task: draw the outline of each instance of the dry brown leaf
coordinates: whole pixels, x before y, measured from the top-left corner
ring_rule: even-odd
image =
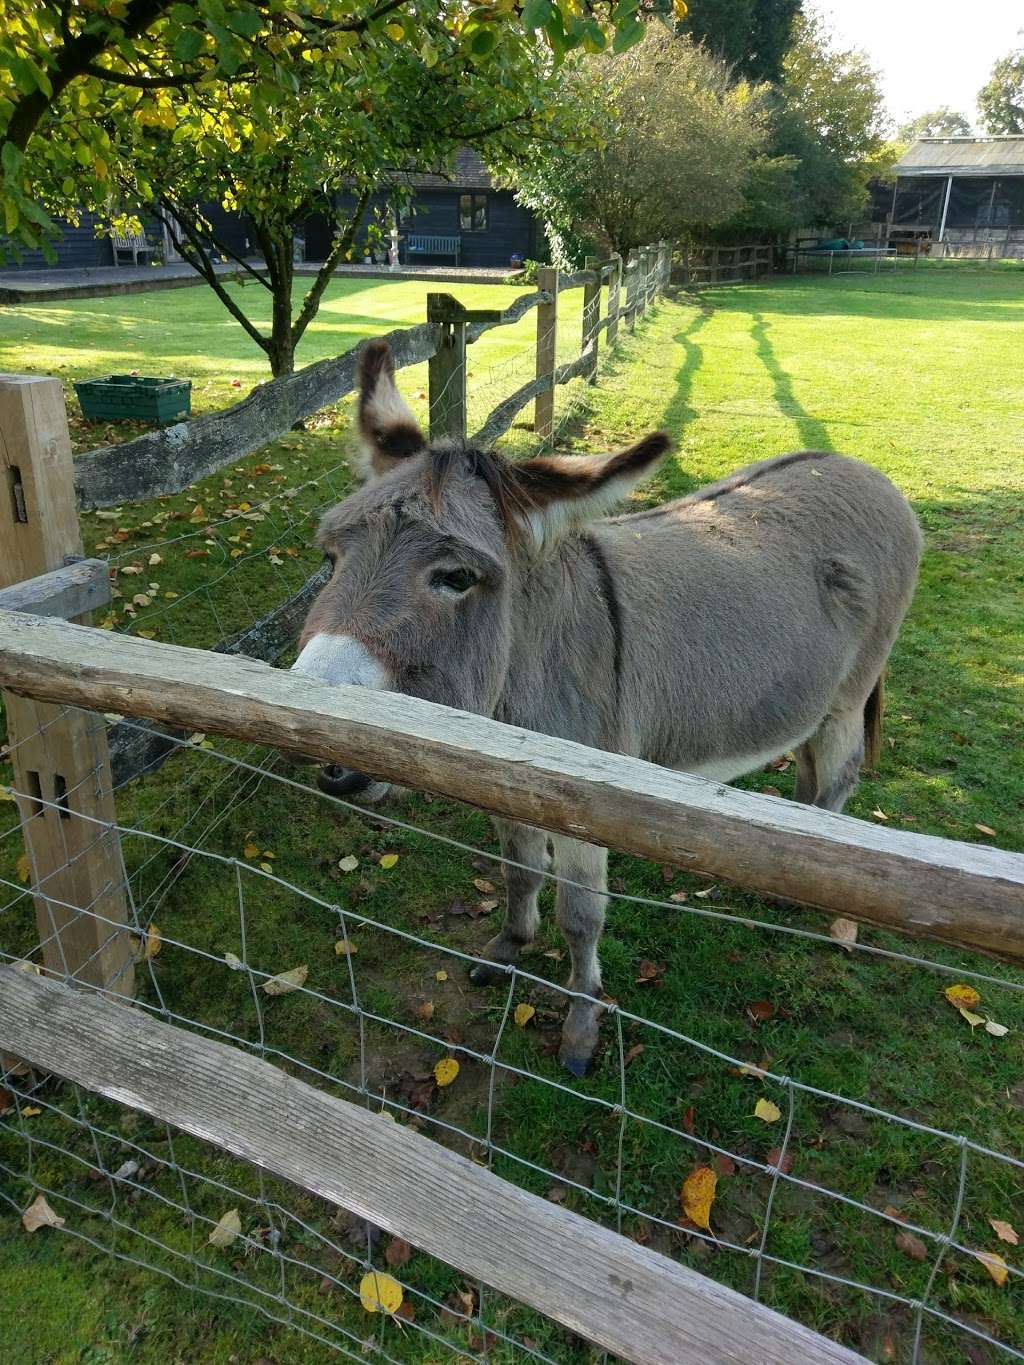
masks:
[[[435,1006],[432,1000],[427,1000],[420,1003],[416,1009],[416,1013],[419,1018],[424,1021],[429,1021],[433,1016],[435,1012]]]
[[[746,1005],[746,1012],[751,1021],[756,1023],[767,1021],[774,1017],[777,1012],[777,1007],[768,1000],[757,1000]]]
[[[843,917],[838,917],[831,923],[829,933],[831,938],[845,945],[851,945],[857,942],[858,926],[857,922]]]
[[[209,1244],[219,1248],[225,1248],[230,1247],[241,1232],[241,1221],[239,1212],[237,1208],[233,1208],[224,1214],[210,1233],[208,1239]]]
[[[411,1259],[412,1249],[410,1243],[397,1236],[392,1238],[385,1253],[385,1259],[388,1265],[394,1268],[403,1266]]]
[[[160,953],[162,946],[162,937],[160,929],[155,923],[151,923],[147,928],[145,944],[145,956],[146,960],[150,960],[156,957]]]
[[[908,1231],[900,1231],[895,1238],[895,1245],[905,1254],[916,1261],[924,1261],[927,1257],[927,1250],[923,1241],[914,1234]]]
[[[21,1219],[23,1227],[30,1233],[47,1226],[60,1227],[64,1225],[66,1220],[54,1211],[44,1196],[40,1194],[24,1212]]]
[[[975,823],[975,829],[985,835],[993,838],[997,837],[996,831],[987,825],[979,823]]]
[[[792,1170],[793,1162],[793,1156],[791,1151],[784,1151],[778,1147],[774,1147],[767,1152],[766,1163],[767,1167],[779,1170],[782,1174],[787,1174]]]
[[[1005,1260],[997,1253],[977,1251],[973,1254],[980,1260],[996,1285],[1001,1288],[1006,1284],[1009,1277],[1009,1271]]]
[[[308,965],[304,964],[286,972],[277,975],[263,982],[262,988],[265,993],[271,996],[280,996],[291,992],[303,986],[308,976]]]
[[[493,883],[486,879],[478,877],[473,879],[473,886],[483,895],[488,895],[494,892],[496,888]]]
[[[687,1177],[682,1186],[681,1197],[683,1212],[697,1227],[710,1232],[710,1214],[716,1191],[718,1177],[711,1167],[700,1164]]]
[[[1015,1246],[1019,1244],[1019,1237],[1012,1225],[1004,1220],[992,1219],[988,1219],[990,1225],[996,1233],[998,1238],[1003,1241]]]

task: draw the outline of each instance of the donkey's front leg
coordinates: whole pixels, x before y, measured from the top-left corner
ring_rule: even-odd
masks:
[[[503,858],[509,860],[504,869],[507,888],[507,912],[501,930],[484,948],[484,954],[494,963],[507,964],[515,962],[521,949],[533,942],[539,925],[538,896],[544,880],[543,870],[547,862],[547,834],[543,831],[521,824],[495,819],[494,823],[498,834]],[[501,979],[505,973],[480,962],[470,970],[470,980],[476,985],[487,985]]]
[[[601,976],[597,947],[604,923],[607,899],[607,850],[563,836],[554,836],[555,870],[559,877],[578,884],[570,886],[559,880],[556,898],[557,919],[569,946],[572,968],[568,989],[592,996],[600,996]],[[563,1028],[559,1059],[576,1076],[585,1075],[598,1041],[600,1007],[590,1001],[577,999],[572,1001]]]

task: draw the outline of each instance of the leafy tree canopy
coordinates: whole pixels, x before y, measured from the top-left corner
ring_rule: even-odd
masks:
[[[996,61],[989,80],[978,94],[977,101],[983,125],[990,135],[1024,134],[1024,48],[1019,48]]]
[[[966,116],[946,106],[942,106],[935,110],[926,112],[900,125],[897,135],[900,140],[908,143],[922,137],[945,137],[970,136],[973,130],[970,122]]]
[[[690,0],[688,13],[681,27],[740,76],[755,82],[776,82],[781,78],[783,58],[789,45],[794,21],[801,9],[802,0]]]
[[[558,255],[578,256],[581,239],[588,237],[625,255],[636,246],[662,237],[676,239],[688,228],[720,222],[738,209],[750,165],[763,140],[761,90],[743,82],[732,85],[727,67],[691,40],[654,27],[640,44],[626,53],[586,57],[564,70],[565,98],[595,135],[588,146],[551,145],[544,155],[514,173],[519,196],[545,219]]]
[[[574,48],[623,50],[640,39],[648,14],[685,15],[685,0],[503,0],[476,6],[447,0],[213,0],[0,0],[0,197],[4,231],[16,247],[42,245],[50,225],[47,211],[104,205],[117,187],[116,169],[132,150],[131,120],[172,131],[186,99],[213,121],[227,90],[248,90],[251,136],[277,137],[282,102],[297,93],[309,68],[323,65],[341,90],[355,90],[380,70],[382,48],[408,47],[428,69],[452,46],[480,69],[491,63],[508,33],[539,46],[556,62]],[[175,91],[178,99],[159,98]]]

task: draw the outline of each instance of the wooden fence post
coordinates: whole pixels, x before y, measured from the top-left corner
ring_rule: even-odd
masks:
[[[429,432],[431,441],[445,436],[464,441],[467,429],[466,378],[466,326],[465,311],[449,294],[431,293],[427,295],[427,321],[436,324],[439,330],[437,350],[428,363]]]
[[[598,363],[600,306],[602,285],[601,258],[588,255],[585,259],[585,269],[594,271],[596,278],[593,282],[589,281],[584,284],[582,312],[582,348],[584,352],[593,341],[594,352],[592,361],[587,373],[588,378],[593,379],[596,375]]]
[[[558,270],[552,267],[545,267],[538,270],[538,290],[551,294],[551,303],[541,303],[537,308],[536,355],[536,378],[551,376],[552,384],[548,390],[538,395],[535,401],[534,418],[534,434],[543,442],[550,442],[554,428],[554,387],[553,378],[556,366],[557,341],[558,287]]]
[[[625,322],[627,331],[631,334],[635,331],[637,300],[637,290],[639,278],[639,267],[637,254],[634,252],[624,269],[626,289]]]
[[[623,261],[621,255],[614,253],[610,259],[614,261],[614,268],[609,280],[608,301],[607,307],[608,313],[607,339],[609,347],[613,346],[617,336],[620,308],[620,299],[623,271]]]
[[[658,296],[663,296],[669,283],[671,264],[671,251],[670,244],[663,239],[659,242],[658,265]]]
[[[128,924],[123,863],[116,823],[104,719],[100,715],[32,701],[5,692],[8,740],[30,870],[45,971],[127,996],[133,995],[133,946]],[[82,548],[76,505],[71,447],[61,382],[53,378],[8,375],[0,381],[0,588],[61,568],[68,558],[81,556]]]

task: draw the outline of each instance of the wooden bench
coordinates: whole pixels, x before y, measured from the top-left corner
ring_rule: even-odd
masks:
[[[154,256],[156,252],[156,247],[149,243],[143,233],[138,233],[127,236],[119,235],[115,233],[112,238],[114,265],[120,265],[119,254],[124,253],[130,253],[132,258],[132,264],[138,266],[140,257],[146,255]]]
[[[461,238],[457,235],[436,235],[410,234],[405,237],[407,260],[419,255],[444,256],[452,257],[457,266],[460,262]]]

